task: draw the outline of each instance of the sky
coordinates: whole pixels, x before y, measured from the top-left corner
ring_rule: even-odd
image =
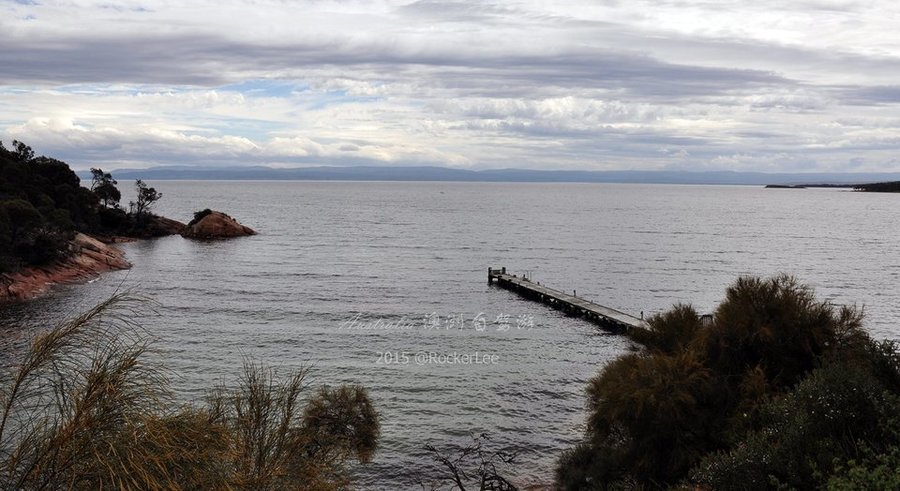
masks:
[[[889,0],[626,0],[516,1],[196,0],[186,1],[0,0],[0,141],[22,140],[38,152],[67,161],[73,168],[137,168],[164,165],[216,166],[429,165],[470,169],[715,170],[778,172],[900,171],[900,2]]]

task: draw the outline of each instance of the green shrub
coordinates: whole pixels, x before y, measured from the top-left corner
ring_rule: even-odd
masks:
[[[651,351],[657,351],[663,353],[674,353],[682,351],[692,342],[696,334],[702,328],[700,316],[694,308],[688,305],[676,305],[669,311],[652,316],[647,321],[647,328],[635,328],[628,334],[632,339]]]
[[[888,423],[900,409],[897,399],[867,367],[835,361],[814,371],[787,394],[776,398],[760,407],[753,425],[758,429],[747,433],[727,450],[707,457],[694,469],[692,482],[716,489],[728,489],[742,483],[744,489],[765,489],[773,481],[797,488],[825,486],[825,480],[836,471],[835,462],[857,459],[862,446],[880,451],[900,442],[900,434]]]
[[[34,265],[43,265],[65,257],[70,253],[69,242],[73,236],[72,232],[67,232],[56,229],[46,228],[40,228],[30,232],[16,244],[15,250],[18,254],[27,264]]]
[[[789,276],[768,279],[740,278],[728,290],[711,323],[703,324],[693,308],[681,305],[649,319],[647,328],[631,331],[632,339],[645,347],[641,352],[628,354],[608,364],[588,383],[588,424],[584,442],[563,456],[556,471],[558,486],[563,489],[603,489],[622,485],[652,488],[696,484],[714,489],[760,489],[775,486],[802,486],[833,471],[835,459],[855,458],[857,439],[880,451],[900,433],[892,426],[889,408],[899,409],[890,395],[900,391],[900,367],[896,346],[872,342],[861,328],[863,314],[855,308],[838,308],[816,299],[813,291]]]
[[[883,490],[893,490],[900,489],[900,448],[892,446],[883,453],[876,453],[864,448],[859,459],[851,459],[844,463],[837,465],[833,475],[829,477],[825,487],[830,491]]]
[[[7,200],[0,201],[0,215],[4,216],[4,221],[7,225],[8,241],[13,244],[20,240],[26,235],[44,224],[44,220],[40,212],[30,202],[20,199]]]
[[[120,208],[109,208],[103,207],[98,210],[99,223],[102,229],[108,233],[119,234],[125,234],[132,225],[126,212]]]

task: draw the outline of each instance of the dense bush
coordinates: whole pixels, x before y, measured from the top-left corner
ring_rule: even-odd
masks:
[[[860,448],[864,447],[879,454],[900,443],[896,415],[900,405],[897,395],[899,387],[879,379],[865,363],[830,360],[823,367],[816,369],[791,391],[760,406],[753,422],[754,430],[748,432],[727,449],[705,457],[692,474],[692,481],[716,489],[765,489],[774,483],[795,488],[824,485],[827,477],[835,472],[835,462],[861,458]],[[872,356],[879,356],[880,347],[872,346]]]
[[[69,241],[73,235],[70,231],[51,226],[46,226],[34,229],[28,232],[13,250],[26,264],[37,265],[46,264],[66,256],[69,252]]]
[[[584,442],[561,457],[557,470],[557,484],[564,489],[603,489],[616,486],[659,488],[684,485],[713,489],[763,489],[780,486],[803,488],[836,484],[859,478],[892,479],[883,472],[883,462],[900,442],[900,372],[896,345],[872,341],[861,327],[862,313],[854,308],[838,308],[815,299],[813,291],[785,275],[770,279],[742,278],[729,287],[710,324],[702,324],[695,310],[683,305],[649,319],[647,327],[629,333],[644,349],[624,356],[607,365],[588,385],[589,424]]]
[[[47,219],[54,210],[64,210],[75,227],[86,229],[96,225],[95,217],[98,198],[88,189],[81,187],[79,178],[64,162],[44,156],[35,157],[33,151],[23,143],[15,141],[15,150],[6,149],[0,141],[0,200],[13,200],[20,199],[30,203]]]
[[[120,208],[112,207],[114,208],[101,208],[98,212],[98,217],[101,229],[105,231],[120,232],[127,231],[132,225],[132,224],[126,211]]]
[[[92,176],[91,189],[81,187],[79,178],[64,162],[44,156],[36,157],[33,150],[22,142],[14,141],[12,149],[7,149],[0,141],[0,273],[15,271],[23,266],[44,264],[63,257],[69,253],[68,243],[77,231],[101,235],[120,235],[138,237],[150,237],[172,233],[165,227],[161,227],[150,211],[153,204],[163,195],[139,180],[135,183],[138,199],[131,204],[132,212],[127,212],[119,206],[121,195],[111,174],[98,169],[91,169]]]
[[[96,207],[96,197],[88,190],[80,186],[80,180],[65,163],[46,157],[36,157],[31,149],[20,142],[14,142],[14,150],[6,149],[0,141],[0,271],[14,271],[23,265],[47,263],[68,253],[67,243],[76,229],[86,229],[97,226]]]
[[[860,449],[860,457],[838,464],[826,484],[827,489],[837,491],[851,491],[863,489],[870,490],[893,490],[900,489],[900,447],[892,446],[882,453],[876,453],[864,447]]]
[[[18,363],[4,363],[0,377],[0,489],[297,489],[320,490],[345,488],[349,475],[344,466],[352,460],[366,461],[374,452],[379,434],[378,417],[365,390],[359,387],[322,388],[310,395],[305,370],[279,380],[271,369],[246,361],[243,375],[236,387],[221,387],[211,392],[205,405],[178,405],[172,398],[165,372],[145,359],[150,348],[139,328],[129,321],[139,317],[134,300],[120,294],[88,312],[36,337],[23,351]]]
[[[46,214],[49,219],[26,201],[17,199],[0,201],[0,272],[17,270],[21,265],[37,265],[44,264],[65,255],[68,251],[68,242],[73,236],[74,228],[62,210],[55,210]]]

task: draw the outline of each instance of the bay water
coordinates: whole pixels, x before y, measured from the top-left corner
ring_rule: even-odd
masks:
[[[133,269],[109,273],[86,285],[63,285],[38,300],[4,309],[5,331],[37,329],[88,307],[118,290],[129,289],[151,298],[156,305],[139,321],[156,340],[159,361],[168,369],[179,399],[198,400],[210,386],[235,380],[246,357],[285,371],[308,366],[311,386],[351,383],[368,387],[382,420],[382,436],[373,463],[357,468],[357,485],[365,490],[414,487],[417,470],[427,467],[426,443],[442,448],[464,444],[474,435],[489,433],[492,446],[522,450],[514,476],[520,483],[550,484],[555,460],[578,440],[584,429],[586,382],[607,362],[630,349],[627,340],[487,284],[487,267],[505,267],[512,272],[636,316],[658,313],[677,303],[692,303],[700,312],[712,312],[729,284],[741,275],[791,274],[815,288],[822,300],[865,306],[868,329],[878,338],[900,338],[900,195],[860,193],[831,189],[786,190],[736,186],[500,183],[156,181],[149,183],[164,194],[154,212],[184,221],[203,208],[220,209],[260,232],[257,236],[221,241],[190,241],[177,236],[122,244]]]

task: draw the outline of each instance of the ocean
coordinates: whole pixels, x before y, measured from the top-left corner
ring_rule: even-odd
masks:
[[[488,432],[492,445],[522,450],[512,475],[522,483],[551,483],[555,459],[578,440],[584,429],[586,383],[605,363],[630,349],[627,340],[487,284],[487,267],[499,267],[636,316],[660,312],[677,303],[690,303],[703,313],[712,312],[729,284],[741,275],[792,274],[816,289],[820,299],[865,307],[868,328],[876,338],[900,338],[900,230],[900,196],[829,189],[784,190],[742,186],[504,183],[151,181],[163,195],[154,212],[183,221],[204,207],[225,211],[260,233],[255,236],[215,242],[189,241],[176,236],[121,245],[134,268],[105,275],[87,285],[61,285],[41,299],[5,309],[3,332],[37,329],[87,307],[118,290],[130,289],[153,300],[140,322],[155,339],[159,360],[170,372],[179,399],[198,400],[210,386],[235,380],[246,357],[285,371],[308,366],[311,386],[357,383],[368,388],[382,419],[382,438],[373,462],[356,468],[359,489],[414,488],[417,470],[429,466],[424,444],[446,449]]]

